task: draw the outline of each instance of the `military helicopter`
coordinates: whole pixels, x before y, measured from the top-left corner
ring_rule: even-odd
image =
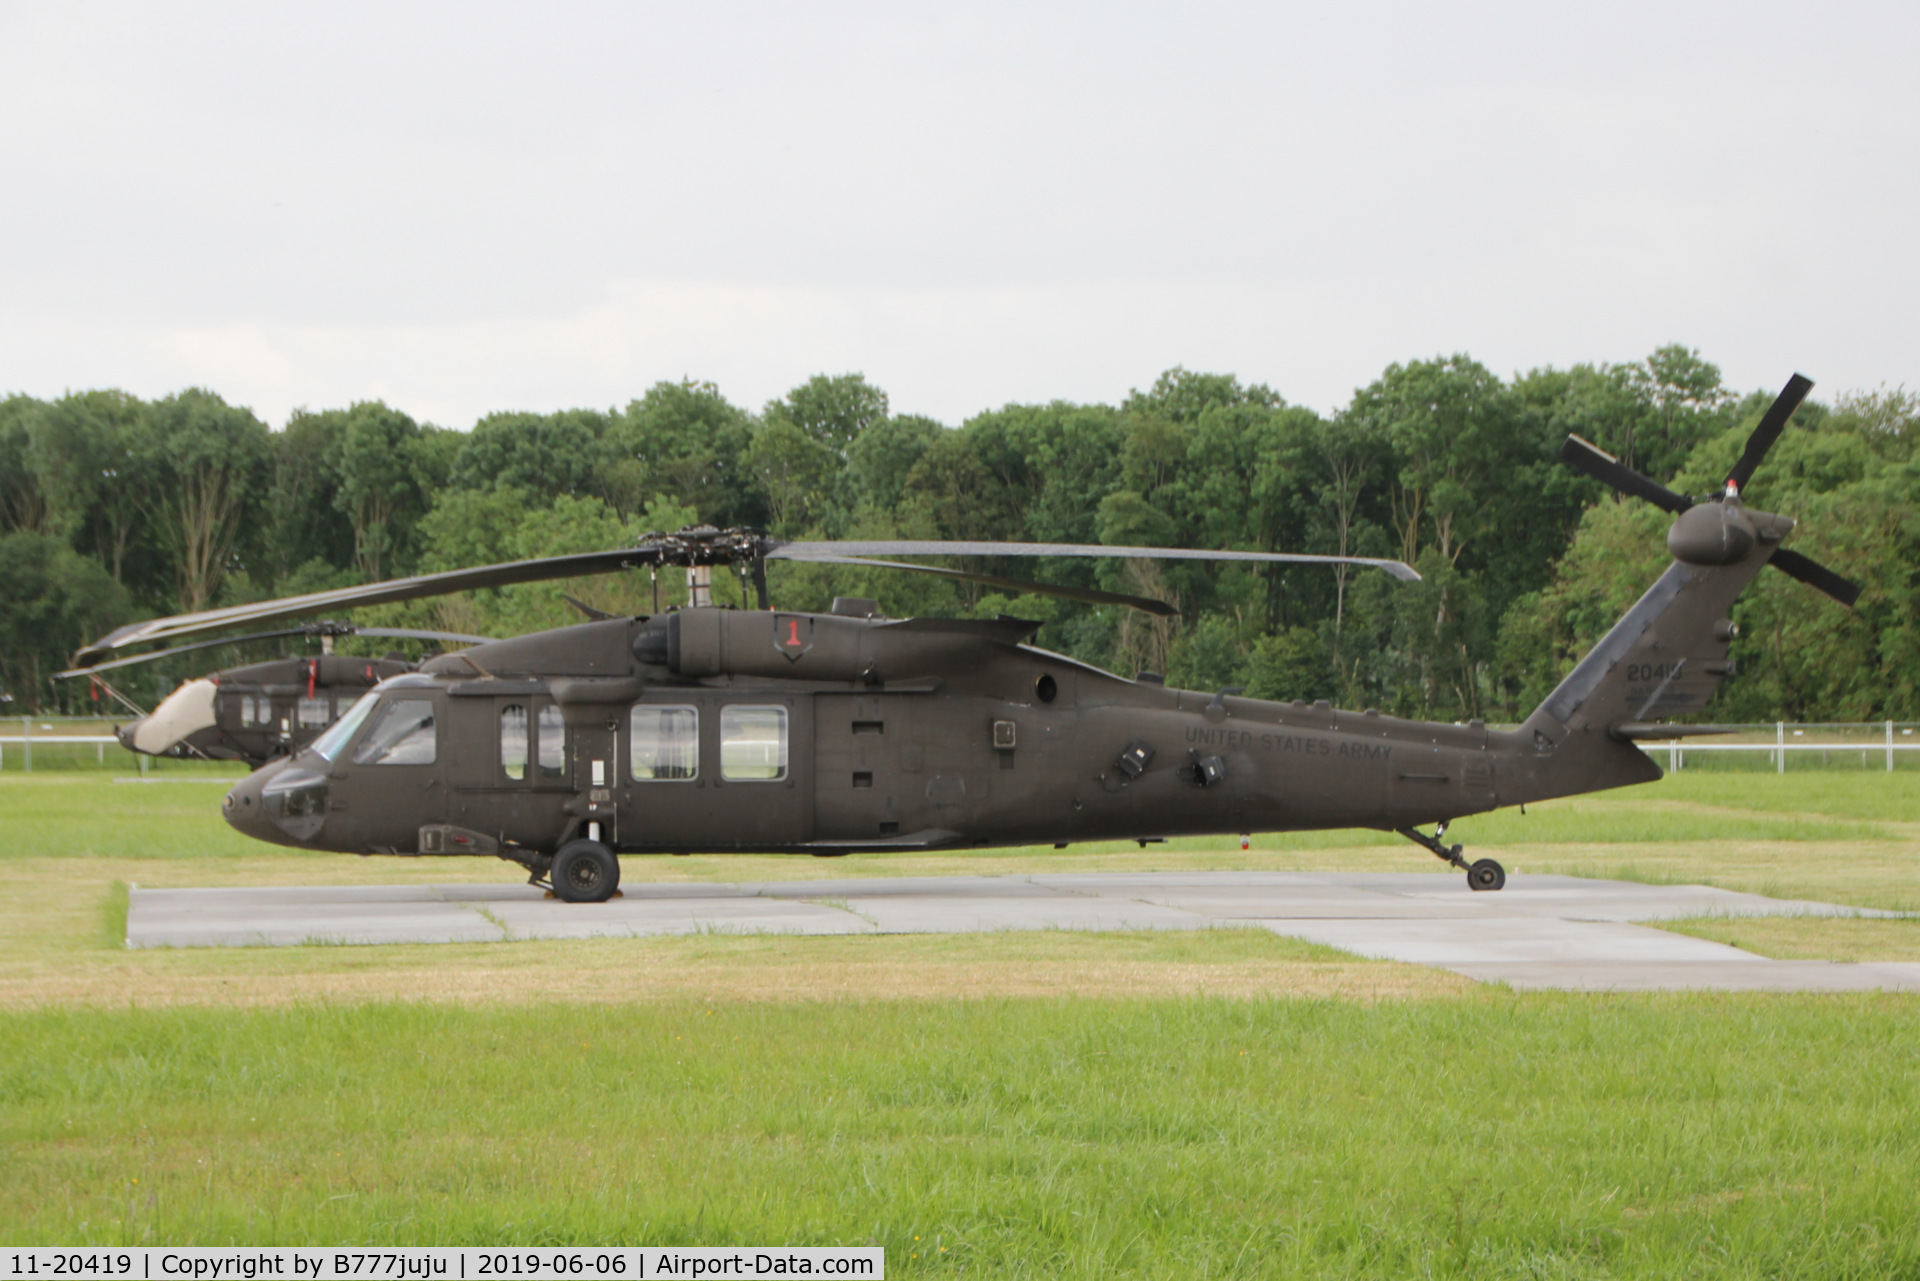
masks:
[[[1384,560],[1159,548],[960,542],[779,542],[750,531],[698,527],[647,537],[633,548],[489,566],[135,624],[81,652],[80,668],[129,644],[301,613],[637,566],[685,566],[695,587],[690,607],[649,616],[601,619],[449,653],[380,683],[302,751],[257,770],[225,796],[225,819],[249,837],[300,848],[405,856],[482,855],[513,861],[566,902],[604,901],[618,890],[621,855],[773,850],[821,855],[1353,827],[1395,830],[1465,872],[1473,890],[1502,889],[1505,869],[1443,840],[1451,820],[1503,806],[1650,781],[1662,773],[1635,741],[1720,731],[1719,727],[1658,725],[1656,718],[1698,711],[1729,672],[1730,604],[1767,563],[1851,606],[1856,586],[1779,544],[1796,522],[1743,506],[1740,493],[1812,383],[1796,375],[1756,428],[1720,493],[1696,504],[1574,437],[1561,450],[1566,464],[1677,514],[1667,538],[1673,564],[1516,731],[1416,721],[1313,704],[1171,689],[1144,673],[1131,680],[1030,644],[1038,624],[1021,620],[883,619],[870,600],[839,598],[825,615],[767,608],[766,560],[885,566],[1171,615],[1165,602],[874,558],[889,555],[1102,556],[1365,564],[1411,580],[1410,567]],[[759,610],[713,608],[708,590],[719,564],[731,564],[756,587]]]
[[[137,719],[115,727],[115,735],[126,749],[148,756],[241,761],[254,768],[303,748],[365,693],[385,679],[417,669],[418,664],[396,654],[377,659],[335,655],[331,646],[338,637],[360,636],[477,644],[493,638],[421,629],[360,627],[350,623],[322,622],[158,650],[57,673],[56,679],[88,678],[97,693],[102,690],[133,713]],[[236,666],[185,681],[149,713],[106,679],[106,672],[192,652],[288,638],[318,640],[322,654]]]

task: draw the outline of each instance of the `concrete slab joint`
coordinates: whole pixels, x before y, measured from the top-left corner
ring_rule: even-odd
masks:
[[[1898,916],[1819,902],[1779,900],[1701,886],[1658,886],[1557,876],[1513,876],[1500,894],[1473,894],[1455,874],[1171,872],[989,877],[866,878],[731,885],[626,883],[624,898],[590,907],[560,903],[530,885],[486,885],[130,890],[128,947],[261,946],[498,941],[722,932],[808,935],[1070,929],[1101,931],[1252,926],[1374,958],[1428,965],[1521,989],[1642,990],[1920,991],[1920,964],[1774,961],[1728,946],[1648,927],[1645,922],[1704,916],[1815,915]]]

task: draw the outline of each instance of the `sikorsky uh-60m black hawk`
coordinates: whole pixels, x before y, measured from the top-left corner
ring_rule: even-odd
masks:
[[[486,642],[489,637],[416,629],[369,627],[326,621],[146,652],[56,674],[60,679],[89,678],[97,699],[103,690],[137,717],[116,727],[116,737],[126,749],[147,756],[242,761],[254,768],[302,749],[369,690],[385,679],[418,669],[417,664],[396,653],[375,659],[333,654],[332,641],[344,637],[394,638],[467,644]],[[185,681],[148,713],[106,679],[107,672],[204,650],[289,639],[318,642],[322,653],[249,663]]]
[[[1278,703],[1121,677],[1029,644],[1038,624],[1019,620],[886,619],[866,600],[839,599],[826,615],[767,609],[766,560],[872,565],[876,555],[1099,556],[1330,562],[1337,558],[1177,549],[948,542],[782,543],[745,530],[694,528],[646,538],[632,548],[458,571],[138,624],[111,635],[76,658],[81,666],[142,641],[444,592],[639,567],[686,566],[695,587],[692,606],[644,617],[604,619],[451,652],[379,683],[307,747],[245,778],[224,799],[226,819],[246,835],[289,846],[366,854],[496,856],[519,864],[566,901],[604,901],[618,888],[621,856],[709,851],[791,851],[816,855],[1355,827],[1395,830],[1465,871],[1473,889],[1501,889],[1504,869],[1443,841],[1450,820],[1503,806],[1650,781],[1662,773],[1635,741],[1715,730],[1656,722],[1700,710],[1729,670],[1730,605],[1768,563],[1851,606],[1859,589],[1780,543],[1796,522],[1744,506],[1740,493],[1812,384],[1796,375],[1760,422],[1720,492],[1696,504],[1574,437],[1560,451],[1563,462],[1677,515],[1667,535],[1673,564],[1517,730],[1423,722],[1300,702]],[[898,568],[1170,614],[1165,602],[901,563]],[[712,567],[726,563],[756,586],[759,610],[714,609],[706,592]],[[1414,572],[1399,562],[1351,559],[1407,579]]]

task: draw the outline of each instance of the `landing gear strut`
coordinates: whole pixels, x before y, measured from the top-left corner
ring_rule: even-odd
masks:
[[[1430,836],[1413,828],[1395,829],[1398,833],[1431,852],[1441,859],[1463,870],[1467,875],[1469,889],[1476,891],[1497,891],[1503,888],[1505,881],[1505,872],[1501,864],[1491,858],[1481,859],[1470,864],[1464,859],[1463,846],[1457,844],[1449,846],[1444,843],[1448,822],[1439,823],[1434,834]]]

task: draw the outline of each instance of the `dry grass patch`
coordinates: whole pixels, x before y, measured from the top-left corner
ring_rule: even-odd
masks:
[[[1805,916],[1801,917],[1706,918],[1660,923],[1660,928],[1736,947],[1759,955],[1781,960],[1821,960],[1841,962],[1920,962],[1920,919],[1903,919]]]
[[[1759,841],[1715,841],[1648,845],[1582,845],[1512,846],[1495,852],[1513,870],[1668,884],[1700,884],[1776,898],[1807,900],[1897,911],[1920,910],[1920,845],[1905,841],[1805,841],[1788,844]]]
[[[1367,960],[1256,929],[1101,934],[1053,931],[963,935],[753,936],[694,935],[641,938],[351,947],[70,950],[64,959],[16,962],[0,970],[0,1010],[68,1006],[282,1006],[318,1001],[412,1000],[460,1004],[896,1000],[1048,996],[1386,999],[1457,994],[1472,988],[1468,979],[1420,967]]]

